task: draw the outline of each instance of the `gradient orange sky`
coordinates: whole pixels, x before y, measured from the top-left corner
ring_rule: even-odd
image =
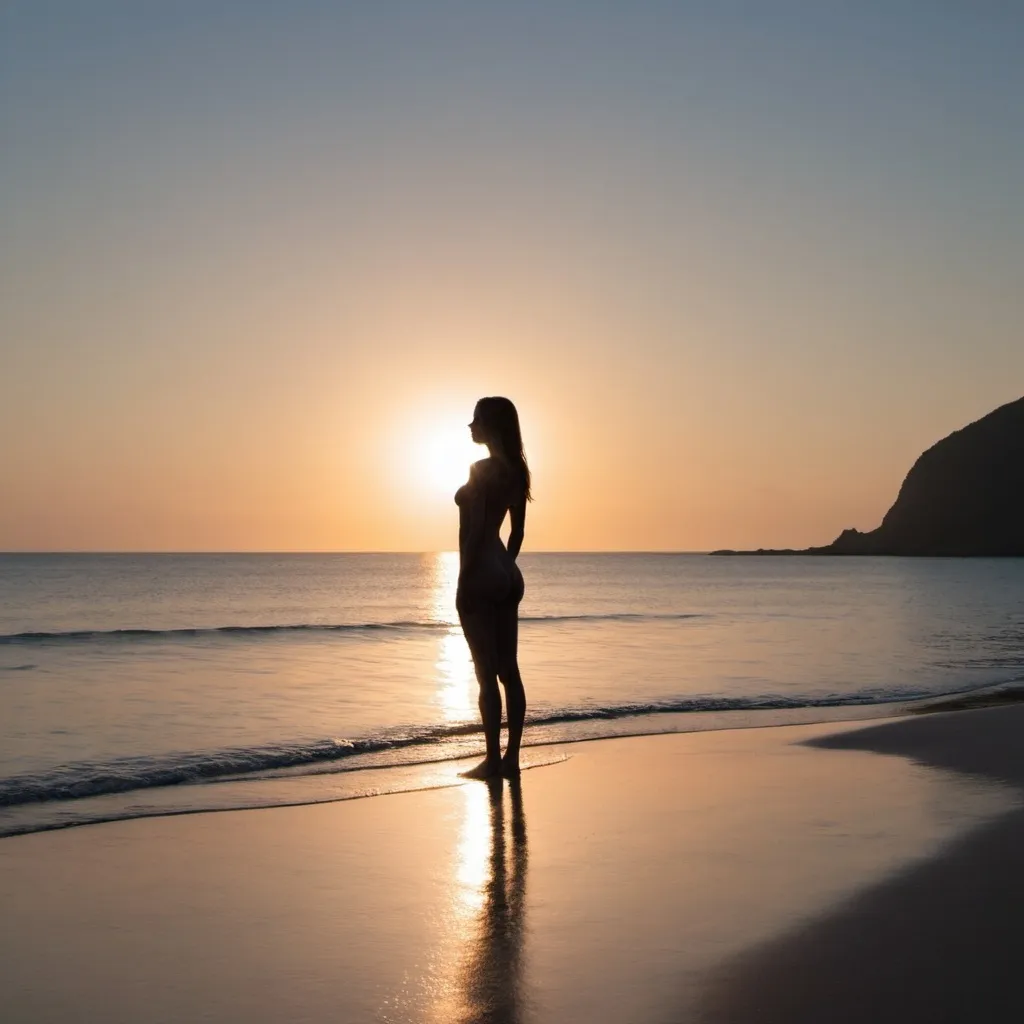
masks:
[[[0,550],[439,550],[456,546],[452,474],[435,464],[437,447],[466,426],[477,396],[504,393],[518,404],[536,481],[525,550],[686,550],[827,543],[845,527],[874,528],[917,454],[940,437],[1024,392],[1024,137],[1022,15],[994,6],[866,3],[844,13],[822,3],[593,5],[585,3],[192,3],[148,5],[99,1],[94,4],[13,2],[0,9]]]

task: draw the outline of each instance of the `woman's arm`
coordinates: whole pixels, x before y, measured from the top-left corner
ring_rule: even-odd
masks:
[[[525,500],[510,507],[510,520],[511,528],[508,540],[507,549],[513,559],[516,559],[521,549],[524,538],[525,528],[526,505]]]

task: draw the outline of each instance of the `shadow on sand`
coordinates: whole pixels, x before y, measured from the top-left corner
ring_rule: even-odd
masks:
[[[1024,925],[1024,810],[1016,810],[948,845],[933,859],[909,868],[857,896],[818,919],[740,955],[713,974],[692,1005],[675,1020],[705,1024],[813,1024],[945,1022],[960,1024],[1024,1020],[1024,986],[1021,982],[1020,936]],[[902,721],[813,741],[813,745],[835,749],[856,749],[911,758],[920,763],[1024,787],[1024,707],[960,712]]]

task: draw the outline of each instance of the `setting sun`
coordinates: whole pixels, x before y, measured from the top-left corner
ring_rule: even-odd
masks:
[[[419,474],[424,483],[434,492],[453,492],[462,484],[466,482],[470,465],[476,460],[486,457],[488,451],[482,446],[474,444],[470,438],[467,427],[437,429],[423,437],[417,460]]]

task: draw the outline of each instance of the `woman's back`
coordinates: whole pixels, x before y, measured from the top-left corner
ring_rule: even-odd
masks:
[[[455,500],[461,511],[461,525],[467,526],[474,515],[481,515],[484,538],[490,540],[498,535],[506,514],[510,510],[516,510],[524,505],[524,489],[515,470],[494,456],[475,462],[470,469],[470,479],[455,493]]]

